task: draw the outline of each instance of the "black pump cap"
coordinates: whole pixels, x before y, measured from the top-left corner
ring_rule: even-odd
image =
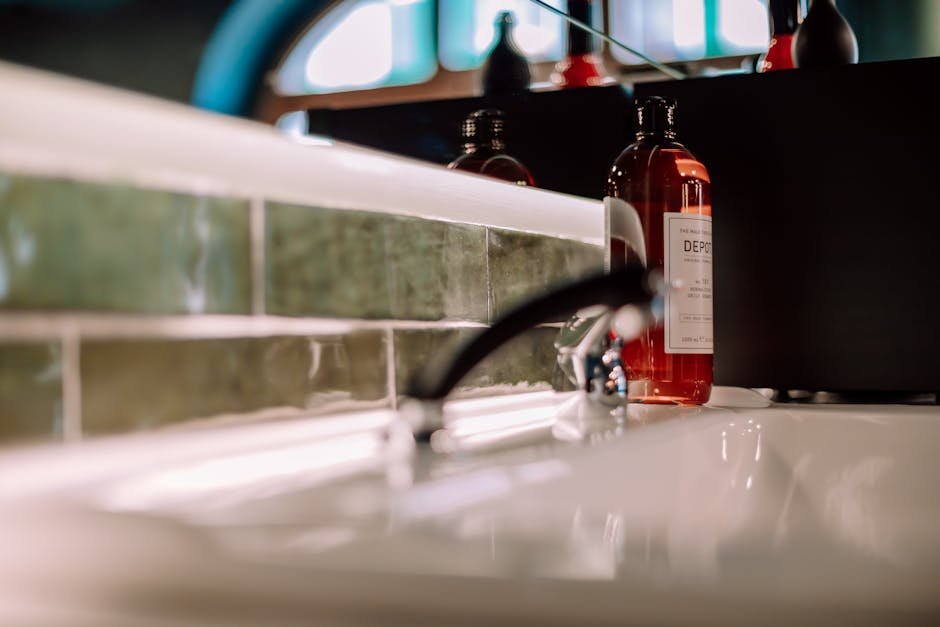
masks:
[[[668,139],[675,139],[675,117],[677,105],[675,99],[656,96],[652,96],[636,102],[637,137],[641,138],[648,137],[660,137]]]
[[[592,53],[595,48],[594,35],[569,22],[567,26],[568,32],[568,55],[572,56]],[[568,0],[568,15],[588,25],[593,25],[593,0]]]
[[[514,15],[511,11],[501,11],[496,16],[494,24],[499,35],[502,35],[512,29],[516,23]]]
[[[804,6],[805,4],[804,0],[769,0],[769,9],[771,29],[773,35],[792,34],[796,31],[803,19],[806,13]]]
[[[502,144],[505,124],[505,113],[499,109],[490,108],[474,111],[464,120],[461,126],[461,135],[467,143],[486,144]]]

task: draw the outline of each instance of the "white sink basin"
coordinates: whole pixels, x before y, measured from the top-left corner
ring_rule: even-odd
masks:
[[[39,510],[10,509],[0,546],[0,614],[44,624],[104,624],[163,624],[312,624],[551,624],[788,625],[795,624],[940,624],[940,415],[937,407],[873,406],[777,406],[765,409],[667,408],[632,406],[620,424],[606,417],[552,419],[558,401],[541,396],[528,414],[514,412],[528,445],[441,456],[420,450],[413,460],[405,450],[322,481],[299,481],[296,472],[266,478],[251,489],[225,482],[173,492],[164,478],[205,476],[207,459],[195,471],[185,462],[104,476],[71,488],[69,499],[47,485]]]

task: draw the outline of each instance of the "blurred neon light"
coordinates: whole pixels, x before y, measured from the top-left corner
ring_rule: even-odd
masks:
[[[719,4],[719,34],[722,40],[733,48],[752,50],[757,51],[765,49],[769,43],[769,36],[768,17],[766,4],[758,0],[722,0]]]
[[[307,81],[312,86],[331,89],[346,88],[359,88],[382,83],[391,74],[393,54],[392,29],[392,18],[390,6],[381,2],[371,2],[358,5],[338,24],[331,30],[313,50],[307,60],[305,72]]]
[[[676,47],[683,56],[694,57],[703,55],[705,51],[705,16],[704,3],[699,0],[673,0],[673,39]]]

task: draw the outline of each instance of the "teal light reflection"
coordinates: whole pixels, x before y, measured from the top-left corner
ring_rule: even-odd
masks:
[[[611,35],[624,43],[660,61],[666,62],[765,52],[769,41],[769,24],[766,0],[618,0],[609,4]],[[613,56],[623,64],[644,64],[642,60],[619,48],[612,47]]]
[[[433,77],[437,70],[434,36],[435,13],[433,0],[359,0],[341,4],[313,25],[290,52],[278,71],[277,80],[278,91],[285,94],[326,93],[421,83]]]

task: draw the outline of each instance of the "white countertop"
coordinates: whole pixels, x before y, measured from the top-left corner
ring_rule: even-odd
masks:
[[[353,420],[292,422],[116,438],[71,448],[54,460],[52,449],[31,449],[0,454],[0,498],[4,531],[0,536],[0,614],[19,624],[338,624],[643,624],[695,625],[780,624],[938,624],[940,611],[940,490],[935,486],[940,457],[940,408],[933,406],[805,405],[723,408],[630,407],[618,418],[579,403],[574,395],[542,393],[500,400],[462,401],[448,406],[448,435],[434,438],[440,453],[413,443],[394,412],[373,412]]]

